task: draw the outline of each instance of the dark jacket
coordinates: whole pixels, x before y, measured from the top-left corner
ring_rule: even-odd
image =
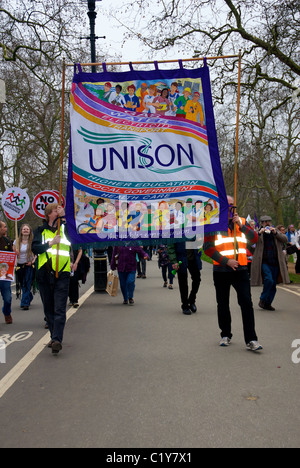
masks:
[[[289,284],[290,282],[288,271],[285,260],[284,254],[282,249],[282,245],[287,242],[288,238],[277,230],[276,235],[272,233],[266,235],[274,236],[274,247],[278,259],[279,271],[279,275],[277,281],[279,283]],[[261,286],[263,283],[262,267],[264,250],[264,234],[260,235],[254,252],[251,271],[251,286]]]
[[[7,251],[12,252],[13,250],[13,246],[12,242],[9,238],[2,236],[4,237],[0,237],[0,251]]]
[[[188,264],[188,252],[186,246],[186,242],[179,242],[177,243],[171,244],[167,246],[168,256],[170,261],[172,265],[177,263],[181,260],[182,264],[180,267],[181,271],[187,270]],[[201,261],[202,252],[197,249],[193,249],[199,270],[202,270],[202,259]]]

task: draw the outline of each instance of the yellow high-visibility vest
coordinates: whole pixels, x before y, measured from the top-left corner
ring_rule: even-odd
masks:
[[[57,252],[57,245],[56,244],[49,248],[45,253],[39,254],[38,259],[38,270],[51,259],[52,265],[52,269],[56,272],[57,256],[58,252],[59,259],[58,264],[58,272],[70,272],[71,269],[70,264],[70,254],[71,244],[67,238],[65,234],[65,228],[63,224],[60,228],[61,241],[59,245],[59,251]],[[53,232],[48,229],[44,229],[42,233],[42,243],[46,244],[52,240],[57,235],[57,231]]]

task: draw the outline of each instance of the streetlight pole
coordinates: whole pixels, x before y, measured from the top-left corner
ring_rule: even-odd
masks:
[[[104,249],[99,248],[97,249],[95,248],[93,252],[94,254],[94,290],[98,292],[99,291],[105,291],[107,282],[107,257]],[[91,63],[93,64],[96,63],[96,49],[95,47],[97,39],[101,38],[105,39],[105,36],[101,37],[97,37],[95,34],[95,21],[97,14],[95,10],[95,0],[88,0],[88,15],[90,23],[90,36],[85,39],[90,39],[91,51]],[[91,68],[92,73],[96,73],[96,66],[92,64]]]
[[[97,14],[95,10],[95,2],[98,1],[102,1],[100,0],[87,0],[88,2],[88,10],[87,14],[89,18],[90,28],[90,36],[86,37],[82,37],[79,39],[86,39],[90,40],[91,56],[91,63],[95,63],[96,61],[96,40],[101,38],[105,39],[106,37],[105,36],[99,37],[95,35],[95,22]],[[96,73],[96,66],[92,65],[91,69],[92,73]]]
[[[89,8],[88,14],[87,12],[89,18],[90,24],[90,34],[91,54],[91,63],[95,63],[96,61],[96,49],[95,45],[96,41],[95,30],[95,21],[97,14],[95,10],[95,0],[89,0],[88,3],[88,10]],[[92,73],[96,72],[96,68],[93,64],[92,67]]]

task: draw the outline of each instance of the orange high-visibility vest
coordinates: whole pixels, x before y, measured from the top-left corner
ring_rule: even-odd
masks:
[[[215,248],[221,255],[230,259],[235,259],[235,246],[234,231],[228,230],[228,236],[224,236],[220,234],[215,236]],[[247,240],[245,234],[242,233],[238,225],[236,225],[236,250],[237,260],[241,266],[247,266]],[[245,219],[241,218],[243,224],[245,224]],[[220,264],[214,261],[214,265],[218,265]]]

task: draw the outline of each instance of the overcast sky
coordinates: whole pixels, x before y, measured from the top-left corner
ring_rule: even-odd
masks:
[[[116,53],[120,54],[124,62],[130,61],[134,62],[135,61],[149,60],[145,55],[146,47],[140,41],[136,40],[126,41],[126,44],[122,47],[123,38],[126,28],[121,26],[116,20],[109,16],[109,11],[112,9],[119,12],[119,16],[122,17],[122,6],[125,2],[125,0],[104,0],[96,2],[96,10],[97,14],[96,21],[96,35],[101,36],[106,36],[106,39],[98,39],[96,43],[96,49],[98,53],[101,53],[101,48],[105,52],[109,51],[110,55]],[[186,58],[190,58],[191,53],[187,53],[185,57],[179,57],[177,52],[174,47],[174,52],[168,50],[168,58],[173,59]],[[155,56],[156,61],[164,58],[163,53],[158,51]],[[149,19],[152,17],[149,13]],[[87,20],[87,28],[88,24],[88,17]]]
[[[96,21],[96,36],[106,36],[106,39],[98,39],[96,42],[96,49],[98,53],[109,53],[110,56],[116,54],[116,53],[122,56],[122,61],[138,61],[142,59],[143,55],[143,46],[137,41],[127,41],[126,45],[122,47],[123,36],[126,28],[121,27],[119,23],[109,16],[109,12],[112,6],[112,1],[109,0],[96,1],[96,10],[97,14]],[[114,9],[118,9],[125,2],[122,0],[114,0],[113,4]],[[87,27],[89,27],[89,21],[87,17]]]

